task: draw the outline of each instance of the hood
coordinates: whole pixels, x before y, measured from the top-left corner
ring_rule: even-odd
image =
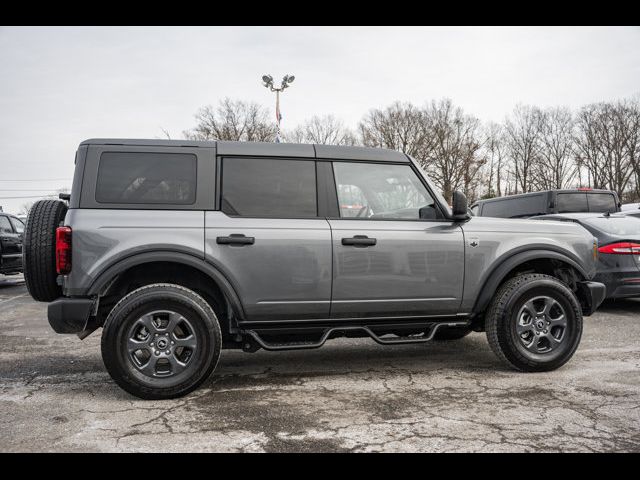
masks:
[[[542,233],[558,235],[574,235],[584,233],[588,233],[586,229],[574,222],[545,220],[517,219],[511,219],[488,217],[473,217],[462,225],[465,232],[494,232],[533,233],[537,234]]]

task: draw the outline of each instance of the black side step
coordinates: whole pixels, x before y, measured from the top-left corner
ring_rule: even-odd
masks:
[[[465,321],[457,321],[459,322],[437,323],[432,325],[428,335],[417,337],[408,336],[402,337],[382,338],[375,333],[367,326],[338,326],[327,328],[317,342],[296,342],[277,344],[265,342],[255,330],[244,330],[243,333],[252,337],[259,346],[264,349],[270,351],[292,350],[305,349],[314,349],[323,346],[331,334],[337,331],[362,331],[369,335],[376,343],[383,345],[392,345],[416,343],[423,343],[431,341],[440,327],[462,327],[470,325]]]

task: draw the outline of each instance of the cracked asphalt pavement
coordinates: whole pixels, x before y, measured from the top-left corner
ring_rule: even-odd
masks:
[[[32,301],[20,279],[0,277],[0,451],[214,451],[218,452],[307,451],[418,451],[425,452],[456,451],[474,452],[517,451],[640,451],[640,299],[605,304],[597,314],[586,319],[582,343],[573,359],[558,371],[527,375],[506,369],[491,353],[484,334],[475,333],[459,341],[388,347],[379,346],[369,339],[337,339],[318,350],[276,353],[223,351],[217,370],[203,386],[185,398],[168,401],[141,401],[120,390],[105,372],[99,352],[100,331],[83,341],[72,335],[56,335],[46,321],[46,305]]]

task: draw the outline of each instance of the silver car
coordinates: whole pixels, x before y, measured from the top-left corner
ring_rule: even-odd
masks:
[[[72,191],[61,200],[36,202],[28,217],[25,238],[25,280],[34,299],[49,302],[48,320],[57,333],[76,333],[81,339],[102,327],[102,353],[106,369],[121,387],[140,398],[171,398],[191,392],[213,372],[223,347],[247,351],[316,348],[337,336],[368,336],[382,345],[458,339],[473,331],[485,331],[492,349],[503,362],[520,371],[548,371],[568,362],[580,342],[583,315],[590,315],[604,298],[604,285],[593,281],[598,247],[592,235],[577,224],[469,217],[465,195],[454,192],[452,209],[410,156],[390,150],[318,145],[147,140],[95,139],[82,142],[77,152]]]

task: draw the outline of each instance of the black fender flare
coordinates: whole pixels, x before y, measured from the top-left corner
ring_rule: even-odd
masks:
[[[221,290],[228,300],[236,316],[240,321],[245,318],[243,306],[234,286],[224,274],[216,267],[201,257],[186,253],[174,251],[166,251],[142,252],[123,258],[103,269],[99,275],[94,279],[87,292],[88,296],[97,296],[107,287],[116,276],[133,267],[149,263],[158,262],[179,263],[197,269],[212,279]]]
[[[561,261],[573,267],[585,280],[589,277],[580,263],[578,259],[568,252],[564,251],[547,248],[531,250],[530,247],[522,247],[527,249],[514,252],[493,268],[480,282],[483,286],[476,299],[472,312],[476,314],[485,310],[495,294],[499,286],[507,275],[515,268],[522,264],[532,260],[543,259],[551,259]]]

